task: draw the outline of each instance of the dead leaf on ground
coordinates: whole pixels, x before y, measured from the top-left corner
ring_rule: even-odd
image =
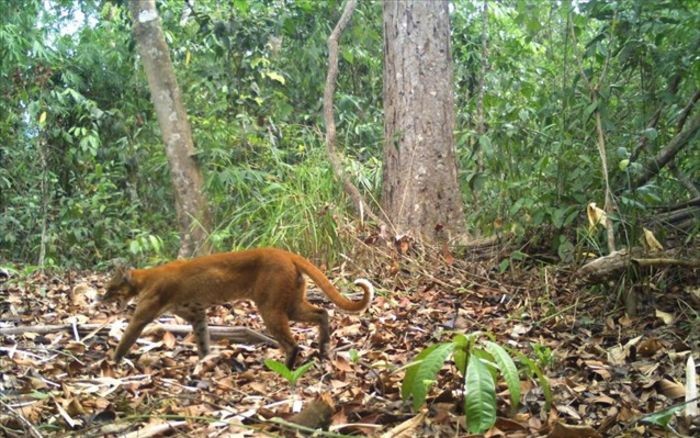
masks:
[[[590,426],[581,426],[564,424],[564,423],[557,422],[552,429],[552,431],[548,434],[548,438],[602,438],[600,434],[595,429]]]

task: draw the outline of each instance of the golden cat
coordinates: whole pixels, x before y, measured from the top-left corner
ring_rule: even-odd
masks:
[[[209,306],[233,300],[249,299],[255,303],[269,331],[286,353],[286,365],[291,369],[294,365],[299,349],[291,333],[289,325],[290,320],[312,323],[319,326],[319,351],[322,358],[325,354],[330,337],[327,311],[309,304],[305,296],[306,283],[301,273],[308,275],[338,307],[349,312],[361,312],[368,307],[373,297],[374,289],[371,283],[363,278],[354,282],[364,290],[364,297],[358,301],[352,301],[342,296],[321,271],[309,261],[299,255],[275,248],[261,248],[229,253],[223,253],[200,257],[189,260],[179,260],[149,269],[118,270],[108,284],[101,300],[106,302],[120,300],[124,305],[131,298],[138,297],[137,306],[113,356],[115,361],[119,361],[135,342],[146,325],[161,314],[167,311],[182,317],[192,324],[200,358],[209,353],[209,335],[205,312]]]

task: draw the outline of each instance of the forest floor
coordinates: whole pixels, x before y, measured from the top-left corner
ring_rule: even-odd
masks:
[[[310,282],[309,300],[329,310],[333,332],[329,360],[316,360],[316,329],[297,324],[292,328],[302,348],[302,362],[315,361],[294,387],[262,363],[267,357],[283,361],[281,350],[265,345],[240,345],[225,339],[212,341],[212,354],[199,362],[193,338],[160,331],[142,337],[119,366],[109,359],[130,312],[97,302],[109,274],[92,272],[38,273],[22,277],[16,274],[0,285],[0,329],[15,326],[73,325],[76,330],[32,331],[0,337],[0,432],[8,436],[268,436],[300,434],[288,421],[295,407],[307,406],[320,397],[329,407],[330,429],[319,436],[357,435],[396,436],[467,436],[462,397],[463,379],[452,362],[446,362],[428,396],[426,406],[416,413],[400,396],[404,367],[425,347],[452,339],[455,333],[481,333],[481,339],[493,339],[514,354],[521,352],[543,366],[553,394],[552,407],[545,411],[545,395],[536,380],[521,376],[522,403],[516,413],[509,413],[506,386],[498,381],[498,420],[486,436],[532,436],[571,437],[666,435],[658,425],[666,421],[675,431],[691,436],[699,427],[663,410],[684,400],[686,360],[700,351],[699,276],[678,278],[672,271],[652,272],[638,288],[638,316],[627,316],[617,293],[621,278],[598,288],[583,287],[573,271],[552,265],[524,261],[499,273],[497,261],[469,261],[450,256],[429,259],[394,255],[355,260],[352,266],[365,266],[363,273],[340,269],[329,273],[331,278],[362,276],[371,279],[379,290],[369,310],[361,315],[346,315],[336,310]],[[252,303],[243,302],[210,308],[209,323],[213,326],[244,326],[264,333],[264,326]],[[164,314],[160,323],[185,324],[182,320]],[[87,323],[99,325],[88,333],[76,329]]]

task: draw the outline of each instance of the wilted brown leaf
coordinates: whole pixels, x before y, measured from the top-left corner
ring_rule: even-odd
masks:
[[[589,426],[584,426],[570,425],[558,422],[552,427],[552,431],[548,434],[548,438],[602,438],[600,434],[596,430]]]

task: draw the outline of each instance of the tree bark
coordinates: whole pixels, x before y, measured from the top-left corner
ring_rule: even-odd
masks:
[[[203,179],[196,161],[191,129],[176,80],[168,48],[164,38],[154,0],[130,0],[129,5],[133,18],[133,31],[144,67],[157,117],[165,145],[175,194],[175,201],[181,239],[178,257],[186,257],[209,252],[208,232],[211,228],[207,202],[203,189]]]
[[[385,132],[382,206],[390,219],[397,235],[411,233],[417,238],[431,242],[440,241],[454,233],[463,233],[464,223],[462,200],[458,182],[453,133],[455,123],[454,112],[452,62],[450,48],[450,33],[448,1],[384,1],[383,6],[384,50],[384,104]]]

